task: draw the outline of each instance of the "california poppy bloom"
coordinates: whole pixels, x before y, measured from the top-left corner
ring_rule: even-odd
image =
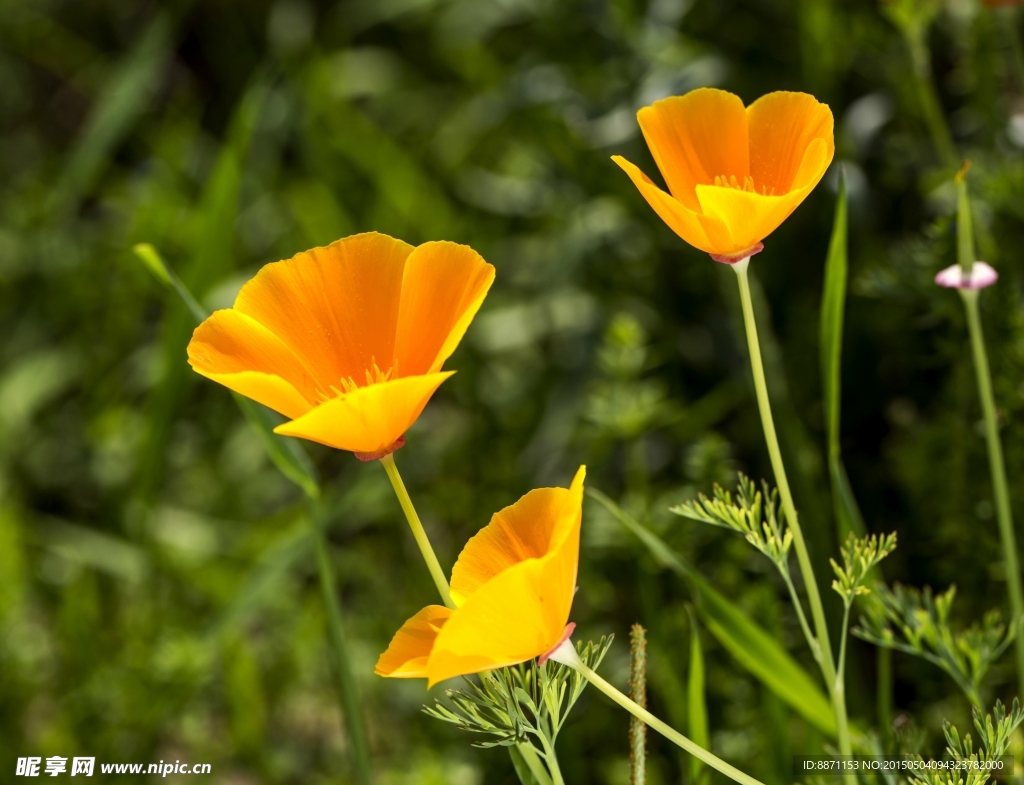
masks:
[[[495,515],[465,546],[452,572],[451,593],[456,609],[430,605],[404,623],[376,664],[375,674],[394,678],[427,678],[429,686],[450,678],[517,664],[553,652],[567,637],[573,626],[567,623],[576,586],[585,467],[580,467],[570,487],[535,489]]]
[[[353,452],[364,461],[381,457],[403,445],[405,431],[414,423],[439,385],[453,373],[440,370],[457,346],[494,281],[495,269],[469,247],[449,242],[429,242],[416,247],[378,233],[365,232],[263,267],[240,291],[232,308],[215,312],[196,329],[188,348],[189,363],[197,372],[290,418],[275,432],[303,438]]]
[[[794,211],[820,180],[834,157],[833,118],[829,107],[804,93],[778,92],[767,94],[745,109],[740,97],[721,90],[702,87],[683,96],[668,97],[638,111],[638,122],[670,194],[658,187],[637,167],[619,155],[612,158],[628,174],[653,209],[684,241],[723,262],[734,262],[760,251],[762,241]]]

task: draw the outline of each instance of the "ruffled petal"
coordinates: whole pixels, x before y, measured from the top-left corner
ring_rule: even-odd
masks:
[[[279,434],[307,439],[339,449],[363,453],[380,452],[392,447],[420,415],[430,398],[443,381],[455,372],[443,372],[394,380],[359,388],[323,403],[299,418],[279,426],[274,431]]]
[[[731,238],[726,225],[716,218],[705,216],[688,208],[675,198],[658,187],[636,166],[620,156],[613,156],[613,160],[628,174],[649,204],[668,226],[688,244],[707,253],[725,253],[719,249],[731,243]]]
[[[317,401],[317,382],[313,373],[298,355],[273,333],[252,318],[232,309],[226,309],[214,313],[197,327],[187,348],[189,364],[199,373],[271,408],[291,418],[299,417],[311,409]]]
[[[365,233],[341,239],[330,245],[301,253],[286,261],[266,265],[241,289],[233,308],[250,316],[273,333],[315,372],[319,384],[325,392],[350,377],[360,383],[375,361],[385,373],[393,362],[396,330],[405,264],[414,247],[379,233]]]
[[[388,648],[379,658],[375,667],[375,674],[392,678],[426,678],[428,660],[437,636],[453,612],[444,606],[428,606],[406,621],[394,636]]]
[[[449,242],[428,242],[415,248],[406,261],[399,309],[395,351],[400,376],[434,373],[439,370],[458,345],[483,301],[495,277],[494,267],[486,262],[470,247]]]
[[[700,88],[684,95],[666,98],[640,110],[636,117],[657,164],[673,196],[693,212],[699,210],[695,190],[696,185],[713,183],[716,176],[735,176],[742,183],[750,168],[746,115],[741,99],[734,94],[713,88]]]
[[[791,92],[775,92],[763,96],[748,107],[746,111],[750,140],[750,172],[759,193],[765,187],[768,194],[782,195],[796,187],[818,181],[834,157],[833,116],[828,106],[819,102],[810,94]],[[823,154],[813,156],[814,169],[803,169],[807,154],[814,140],[820,140],[824,147]]]
[[[559,488],[543,488],[530,491],[515,503],[494,514],[489,524],[470,539],[458,558],[452,573],[451,596],[456,605],[461,605],[483,585],[505,570],[528,559],[544,557],[561,544],[573,526],[578,525],[581,517],[582,492],[585,469],[581,467],[569,489]]]

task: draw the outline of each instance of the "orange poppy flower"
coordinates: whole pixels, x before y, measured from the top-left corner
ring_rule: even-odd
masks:
[[[834,156],[833,117],[828,107],[805,93],[771,92],[744,109],[741,98],[720,89],[701,88],[682,96],[666,98],[640,110],[637,117],[646,141],[671,193],[656,186],[640,169],[619,155],[612,158],[628,174],[653,209],[685,242],[712,255],[717,261],[735,262],[761,250],[761,241],[777,228],[802,202],[823,176]]]
[[[417,247],[378,233],[365,232],[263,267],[240,291],[232,308],[215,312],[196,329],[188,348],[189,363],[197,372],[290,418],[274,431],[355,452],[363,461],[381,457],[403,445],[405,431],[413,424],[439,385],[453,373],[440,370],[457,346],[494,281],[495,269],[467,246],[446,242],[429,242]]]
[[[453,610],[435,605],[424,608],[402,626],[376,664],[375,674],[395,678],[428,678],[428,686],[450,678],[517,664],[552,652],[572,631],[568,619],[576,586],[585,467],[580,467],[569,489],[549,488],[532,490],[515,503],[495,514],[489,524],[468,541],[452,572],[451,597],[457,607]]]

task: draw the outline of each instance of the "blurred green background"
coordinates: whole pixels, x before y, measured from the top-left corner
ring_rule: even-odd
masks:
[[[657,176],[633,116],[640,105],[703,85],[726,87],[748,102],[773,89],[807,90],[831,105],[851,196],[851,278],[843,363],[845,460],[870,531],[900,533],[886,578],[959,590],[954,617],[964,625],[1006,598],[980,419],[960,303],[930,279],[954,260],[953,196],[922,121],[902,39],[872,0],[211,0],[200,2],[2,0],[0,21],[0,779],[9,782],[19,755],[94,755],[102,761],[209,761],[219,784],[348,782],[345,737],[331,691],[324,615],[299,492],[274,469],[226,390],[191,373],[184,352],[193,323],[130,253],[135,242],[152,242],[208,308],[226,307],[258,266],[357,231],[378,230],[414,243],[443,238],[470,244],[497,267],[497,283],[449,367],[460,371],[438,393],[396,457],[445,568],[489,515],[534,486],[567,483],[581,462],[596,486],[649,524],[815,672],[780,580],[740,537],[669,515],[667,506],[744,472],[770,478],[744,347],[732,273],[685,245],[660,222],[609,156],[619,152]],[[435,597],[432,585],[380,466],[308,444],[329,489],[330,541],[379,783],[515,783],[508,756],[423,715],[424,684],[374,678],[373,663],[401,622]],[[982,298],[1018,522],[1024,518],[1024,309],[1024,113],[1002,27],[1009,23],[968,0],[949,0],[931,33],[936,83],[960,153],[973,159],[981,253],[1003,276]],[[837,547],[824,454],[818,336],[821,284],[838,179],[835,168],[753,262],[777,418],[820,582]],[[688,593],[599,507],[587,501],[575,619],[582,637],[619,636],[601,671],[618,685],[627,677],[629,624],[649,627],[651,708],[686,732],[685,681],[689,647]],[[704,634],[712,749],[770,785],[792,781],[790,753],[820,750],[822,739]],[[627,716],[588,690],[559,743],[569,783],[628,782]],[[917,728],[936,753],[942,717],[964,722],[969,706],[946,675],[925,662],[895,655],[895,702],[900,726]],[[852,641],[850,713],[866,726],[875,719],[875,652]],[[651,783],[686,782],[686,763],[673,747],[651,737]],[[1012,654],[992,671],[985,698],[1013,696]]]

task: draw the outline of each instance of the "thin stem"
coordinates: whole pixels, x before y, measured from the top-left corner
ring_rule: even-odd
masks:
[[[920,25],[903,27],[904,36],[912,61],[912,68],[922,112],[938,155],[944,165],[952,169],[956,168],[959,160],[938,96],[932,72],[930,52],[925,38],[926,30]]]
[[[308,515],[329,629],[329,636],[334,655],[332,665],[337,698],[342,710],[351,748],[352,766],[355,781],[361,785],[370,785],[372,781],[369,748],[365,726],[350,664],[347,639],[335,590],[335,580],[327,549],[318,502],[310,498],[308,505]]]
[[[452,609],[456,607],[452,601],[448,582],[435,554],[422,524],[397,468],[392,453],[379,459],[385,469],[408,522],[421,553],[444,603],[447,607]]]
[[[845,689],[837,689],[836,671],[821,597],[790,489],[775,428],[760,349],[748,277],[749,257],[732,265],[737,275],[754,385],[770,459],[778,488],[783,510],[790,528],[807,594],[821,656],[818,660],[827,688],[831,696],[837,727],[837,735],[841,755],[853,754],[845,703]],[[851,785],[857,781],[853,773],[845,775],[846,781]]]
[[[816,661],[820,663],[821,657],[821,652],[820,647],[808,624],[805,613],[788,569],[780,570],[785,582],[793,605],[797,613],[797,616],[809,647]]]
[[[579,657],[571,641],[565,641],[550,658],[571,667],[579,672],[592,684],[618,705],[690,754],[742,785],[764,785],[760,781],[748,775],[722,760],[680,733],[637,704],[583,663]]]
[[[551,777],[552,785],[565,785],[564,779],[561,773],[554,747],[549,741],[545,735],[541,734],[539,737],[544,750],[544,756],[547,767]]]
[[[1024,602],[1006,471],[1001,443],[998,432],[996,412],[991,376],[978,305],[978,290],[960,289],[960,293],[963,300],[967,317],[979,395],[983,412],[989,463],[998,523],[1002,542],[1013,623],[1018,624],[1024,614]],[[1019,686],[1020,694],[1024,696],[1024,636],[1018,635],[1015,642]]]
[[[839,658],[837,668],[837,688],[841,688],[844,684],[845,676],[845,668],[848,634],[848,628],[851,605],[851,601],[845,601],[843,619],[841,630],[841,640]]]

